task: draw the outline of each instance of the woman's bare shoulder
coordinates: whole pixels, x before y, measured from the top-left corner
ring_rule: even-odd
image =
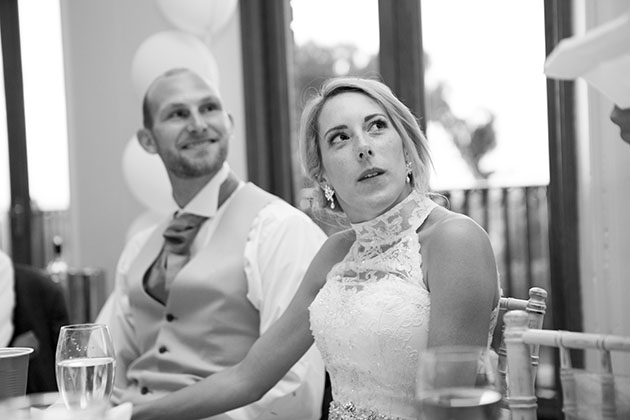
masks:
[[[483,228],[470,217],[447,209],[443,207],[436,207],[428,217],[425,224],[419,233],[424,234],[425,238],[431,242],[440,243],[448,243],[454,240],[460,241],[477,240],[483,240],[487,239],[487,234]]]
[[[418,233],[419,240],[422,245],[423,255],[427,261],[449,261],[450,264],[454,263],[453,259],[461,259],[465,256],[474,259],[494,260],[489,236],[480,225],[468,216],[440,207],[433,210],[422,229]]]

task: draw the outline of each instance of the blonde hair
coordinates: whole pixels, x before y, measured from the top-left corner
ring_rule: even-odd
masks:
[[[308,101],[302,113],[300,124],[299,142],[301,162],[305,172],[309,178],[319,185],[322,180],[323,166],[319,143],[321,139],[318,124],[319,116],[324,105],[331,98],[342,93],[353,92],[363,94],[375,101],[384,111],[395,129],[401,137],[406,158],[411,164],[412,170],[412,182],[415,189],[423,193],[428,192],[430,175],[432,164],[427,140],[419,126],[417,119],[412,113],[392,92],[388,86],[376,80],[371,79],[347,77],[330,78],[325,81],[317,94]],[[326,203],[321,188],[317,188],[320,194],[319,201],[323,207]]]

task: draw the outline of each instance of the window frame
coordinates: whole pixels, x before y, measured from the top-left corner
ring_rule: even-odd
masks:
[[[32,264],[32,215],[29,184],[27,150],[26,139],[22,68],[18,5],[18,0],[6,0],[0,2],[0,28],[1,32],[6,110],[10,187],[11,201],[9,215],[10,222],[11,256],[14,263]]]

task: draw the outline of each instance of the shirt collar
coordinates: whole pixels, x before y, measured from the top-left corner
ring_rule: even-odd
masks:
[[[230,171],[229,165],[225,162],[222,167],[217,173],[193,198],[184,208],[178,210],[178,213],[184,212],[212,218],[216,215],[218,207],[218,200],[219,190],[222,184],[227,178]]]

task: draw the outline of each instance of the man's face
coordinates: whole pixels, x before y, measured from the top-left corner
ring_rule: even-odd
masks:
[[[630,108],[622,109],[617,106],[615,106],[611,114],[610,118],[614,123],[620,127],[620,134],[623,140],[629,144],[630,144]]]
[[[144,132],[148,137],[148,142],[142,142],[146,150],[159,155],[170,175],[185,179],[208,176],[212,177],[220,170],[227,156],[229,140],[233,129],[231,118],[223,108],[223,104],[217,90],[200,77],[192,72],[181,72],[161,78],[151,86],[147,97],[153,120],[153,126]]]

